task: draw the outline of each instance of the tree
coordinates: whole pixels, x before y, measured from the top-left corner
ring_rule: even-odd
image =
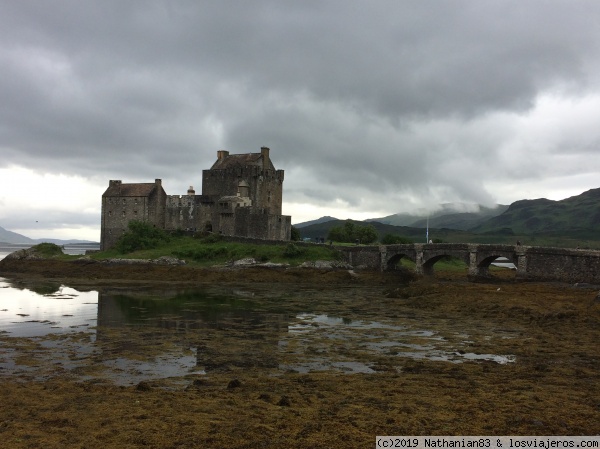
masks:
[[[335,226],[330,229],[327,238],[334,241],[341,242],[353,243],[358,240],[361,243],[367,244],[376,241],[378,237],[377,231],[373,225],[368,225],[364,226],[355,223],[348,219],[343,226]]]
[[[409,239],[398,235],[392,234],[387,234],[382,238],[381,243],[385,245],[394,244],[412,244],[413,242]]]
[[[297,241],[301,240],[301,237],[300,232],[296,227],[292,226],[291,227],[291,240],[293,241]]]
[[[373,225],[368,225],[366,226],[357,226],[355,230],[355,234],[360,243],[367,244],[375,242],[378,238],[378,234],[377,231]]]

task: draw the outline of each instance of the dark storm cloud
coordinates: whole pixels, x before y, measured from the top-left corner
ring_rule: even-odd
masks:
[[[286,169],[286,201],[309,198],[323,204],[338,198],[355,207],[413,198],[493,202],[495,196],[483,187],[491,170],[510,177],[540,176],[552,169],[560,173],[551,154],[596,152],[599,136],[588,129],[550,143],[539,155],[550,159],[529,171],[521,171],[523,152],[501,131],[514,132],[514,126],[492,119],[497,115],[515,116],[533,110],[542,94],[582,96],[597,93],[600,27],[596,25],[600,4],[584,1],[443,1],[429,2],[363,1],[299,2],[263,1],[214,2],[118,1],[86,2],[64,0],[49,2],[4,2],[0,19],[0,105],[0,166],[19,164],[41,170],[136,180],[164,178],[171,194],[194,182],[198,190],[202,170],[211,166],[218,148],[238,152],[258,151],[261,145],[271,146],[276,167]],[[289,179],[294,167],[311,176],[311,185],[303,185],[304,179]]]

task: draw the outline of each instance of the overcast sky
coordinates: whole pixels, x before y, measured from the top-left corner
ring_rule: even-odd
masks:
[[[200,194],[202,172],[215,162],[217,149],[238,153],[259,152],[261,146],[269,146],[276,169],[285,169],[284,210],[294,224],[323,216],[363,219],[430,208],[445,202],[492,204],[544,197],[559,200],[600,186],[600,1],[506,0],[237,1],[79,0],[0,1],[0,226],[33,237],[99,239],[101,196],[111,178],[131,182],[151,182],[160,177],[168,194],[184,194],[192,184]]]

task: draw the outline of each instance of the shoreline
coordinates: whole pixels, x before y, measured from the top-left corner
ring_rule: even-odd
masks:
[[[74,285],[94,285],[112,283],[175,283],[188,284],[243,283],[269,283],[304,284],[325,283],[329,285],[341,285],[354,284],[361,285],[374,284],[378,285],[397,284],[404,284],[417,278],[413,274],[407,271],[384,272],[353,270],[345,268],[283,267],[245,265],[241,266],[193,267],[185,265],[165,265],[150,263],[124,264],[114,264],[78,259],[68,261],[52,259],[6,259],[0,260],[0,276],[7,278],[50,280],[68,282]]]
[[[600,304],[593,291],[555,282],[515,282],[511,270],[497,270],[498,277],[483,283],[469,282],[466,272],[436,272],[435,278],[420,278],[406,285],[400,272],[381,273],[343,269],[260,267],[208,268],[156,265],[114,265],[45,259],[0,262],[0,276],[27,282],[61,282],[70,286],[94,288],[185,285],[245,286],[267,293],[257,299],[260,311],[289,314],[282,324],[278,319],[252,329],[245,320],[228,319],[198,329],[136,326],[102,326],[93,339],[85,332],[27,338],[0,334],[1,362],[7,367],[0,370],[0,435],[9,447],[79,447],[132,448],[229,447],[234,448],[285,447],[302,449],[336,447],[341,439],[348,448],[370,447],[376,435],[597,435],[600,431]],[[195,369],[184,375],[117,385],[106,376],[107,366],[129,375],[117,362],[125,358],[148,364],[168,352],[195,356]],[[302,327],[303,332],[290,332],[300,324],[298,310],[364,322],[368,331],[356,333],[351,325],[345,331],[317,321]],[[370,368],[372,373],[347,373],[320,368],[305,373],[288,368],[324,358],[334,362],[354,361]],[[412,346],[446,348],[461,359],[461,363],[400,355],[413,352]],[[467,359],[468,355],[511,355],[511,363]],[[403,336],[405,320],[417,330],[431,331],[433,340],[416,331]],[[10,359],[20,368],[11,374]],[[386,350],[372,352],[373,343]]]

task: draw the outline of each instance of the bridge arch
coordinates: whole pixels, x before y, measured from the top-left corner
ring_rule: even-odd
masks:
[[[431,276],[434,275],[434,265],[441,260],[449,258],[458,260],[465,263],[466,267],[468,267],[470,263],[470,253],[468,245],[464,244],[426,244],[421,246],[422,259],[420,265],[420,271],[422,274]]]
[[[506,246],[486,245],[480,245],[478,248],[473,267],[471,269],[471,274],[482,276],[489,276],[489,269],[490,265],[499,258],[504,258],[515,265],[516,268],[519,262],[518,259],[518,255],[514,248],[507,248]]]
[[[391,256],[388,255],[387,260],[385,264],[385,271],[391,271],[395,270],[397,266],[401,261],[402,259],[406,259],[410,261],[414,264],[417,264],[413,253],[413,255],[401,252],[397,252]]]
[[[454,256],[446,255],[437,255],[430,258],[423,262],[422,267],[422,274],[429,276],[433,276],[435,274],[434,265],[441,260],[445,260]],[[458,259],[462,261],[462,257]]]
[[[387,271],[392,271],[397,269],[397,264],[403,259],[409,260],[415,264],[415,266],[418,265],[417,252],[414,244],[395,244],[391,245],[382,245],[378,247],[381,255],[381,269]]]

